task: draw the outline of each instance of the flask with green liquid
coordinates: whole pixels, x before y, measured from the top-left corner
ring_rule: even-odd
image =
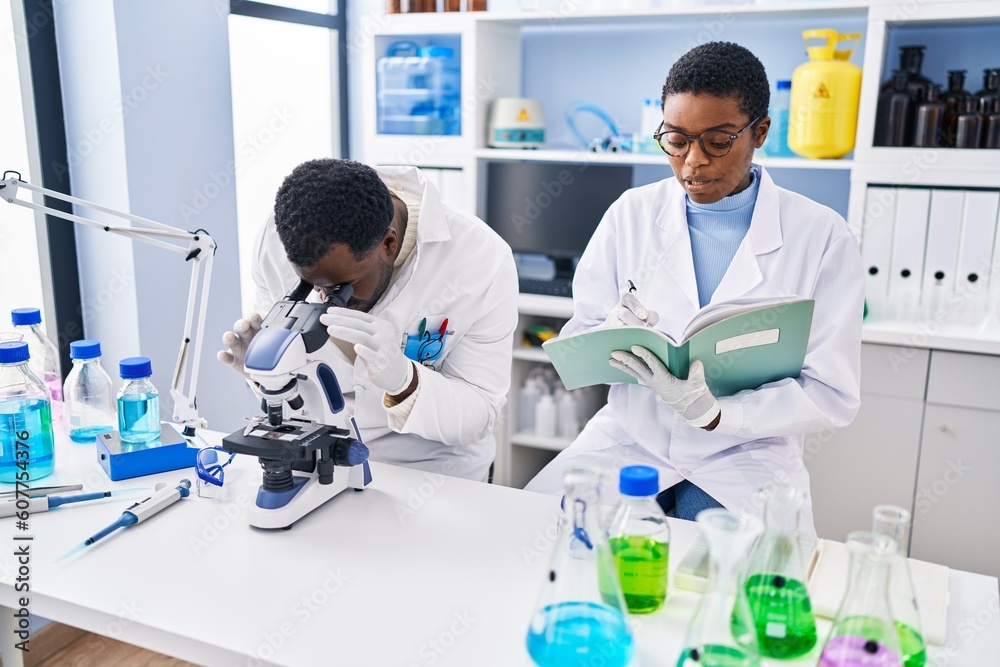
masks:
[[[659,489],[657,469],[646,466],[626,466],[620,472],[619,488],[622,496],[612,515],[609,525],[610,545],[618,580],[629,612],[636,614],[650,613],[660,608],[665,601],[667,592],[670,531],[666,517],[655,499]]]
[[[909,540],[910,512],[904,508],[888,505],[878,505],[873,512],[873,532],[893,538],[899,545],[899,550],[893,560],[889,580],[889,594],[890,608],[898,636],[904,667],[924,667],[926,660],[926,648],[922,632],[918,608],[908,561],[905,555]]]
[[[800,551],[797,531],[798,519],[804,500],[803,494],[796,488],[781,484],[772,490],[766,497],[765,531],[754,552],[747,572],[746,591],[756,630],[761,655],[778,659],[792,659],[808,653],[817,642],[815,619],[805,581],[805,562]]]
[[[684,647],[676,663],[677,667],[760,667],[761,663],[757,647],[756,636],[745,592],[738,584],[740,569],[752,544],[762,530],[762,523],[758,518],[750,516],[740,517],[725,509],[717,508],[700,511],[696,519],[709,545],[710,573],[707,587],[697,607],[687,630]]]

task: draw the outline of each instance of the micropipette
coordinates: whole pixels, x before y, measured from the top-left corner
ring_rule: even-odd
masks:
[[[63,496],[59,495],[45,495],[36,497],[0,499],[0,518],[15,516],[19,511],[26,511],[30,514],[45,512],[67,504],[102,499],[115,496],[135,494],[148,491],[148,488],[136,488],[108,491],[84,493],[80,494]]]
[[[57,562],[86,548],[120,528],[127,528],[148,519],[179,500],[190,495],[191,482],[183,478],[176,487],[169,487],[164,483],[157,484],[153,495],[128,507],[118,520],[93,535],[58,559]]]

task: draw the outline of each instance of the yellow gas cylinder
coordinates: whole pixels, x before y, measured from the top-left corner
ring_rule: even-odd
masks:
[[[831,29],[817,29],[803,32],[810,61],[799,66],[793,73],[789,110],[788,145],[793,152],[808,158],[840,158],[854,149],[862,72],[860,68],[849,61],[857,42],[861,37],[860,33],[840,34]],[[850,48],[838,49],[840,42],[856,42]],[[825,40],[824,44],[810,46],[810,40]]]

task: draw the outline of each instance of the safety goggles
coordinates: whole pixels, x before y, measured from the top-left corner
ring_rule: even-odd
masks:
[[[197,494],[201,497],[213,497],[215,490],[223,485],[225,477],[225,467],[229,465],[235,457],[235,452],[230,452],[220,447],[207,447],[199,450],[196,457],[195,467],[197,476]],[[220,462],[219,451],[228,456],[224,462]]]

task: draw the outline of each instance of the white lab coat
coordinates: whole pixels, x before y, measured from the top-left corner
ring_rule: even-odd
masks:
[[[361,360],[351,360],[333,344],[321,350],[338,379],[346,401],[341,426],[353,413],[373,460],[483,481],[495,456],[494,428],[506,401],[510,378],[513,335],[517,325],[517,276],[511,250],[499,236],[479,219],[443,204],[435,187],[416,169],[408,167],[377,168],[381,178],[393,192],[404,192],[420,203],[416,246],[371,314],[391,321],[399,333],[417,334],[421,319],[426,318],[428,331],[437,332],[446,317],[449,334],[441,358],[418,367],[419,383],[417,398],[405,420],[391,418],[383,404],[383,391],[373,385]],[[263,315],[298,282],[278,236],[272,216],[257,237],[252,274],[257,288],[256,309]]]
[[[794,296],[815,299],[815,311],[802,375],[719,399],[722,420],[712,432],[689,426],[648,387],[624,383],[611,385],[608,404],[593,417],[572,445],[547,466],[526,488],[547,493],[562,493],[562,473],[573,465],[596,465],[608,472],[601,498],[613,500],[617,494],[617,469],[624,465],[643,464],[658,468],[661,488],[668,488],[687,478],[732,511],[760,515],[759,489],[785,481],[807,494],[799,528],[814,533],[808,475],[802,458],[805,433],[827,433],[852,422],[860,403],[860,351],[863,302],[863,274],[858,246],[842,216],[796,193],[777,187],[763,168],[750,228],[708,306],[732,300]],[[674,177],[627,191],[606,213],[581,259],[574,281],[574,315],[562,330],[563,335],[595,327],[603,322],[632,279],[643,304],[660,314],[656,327],[677,340],[700,309],[685,208],[685,193]]]

